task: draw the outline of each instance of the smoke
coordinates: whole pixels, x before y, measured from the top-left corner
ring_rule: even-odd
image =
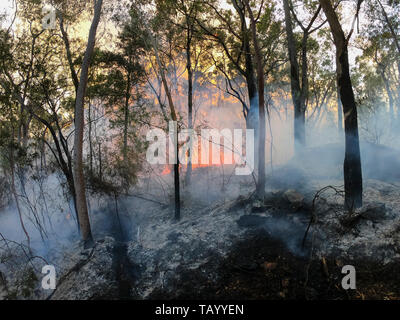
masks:
[[[71,205],[66,198],[57,174],[53,174],[43,179],[26,179],[23,186],[21,181],[17,181],[16,187],[20,204],[22,219],[30,239],[30,245],[36,255],[47,257],[52,248],[68,245],[72,239],[77,239],[75,215],[71,209]],[[27,245],[28,241],[20,223],[19,214],[15,205],[12,201],[6,208],[0,212],[0,232],[7,241],[12,241]]]
[[[339,181],[343,179],[344,136],[338,129],[336,109],[324,104],[319,111],[308,110],[306,125],[306,146],[301,154],[294,155],[293,113],[290,100],[275,98],[269,106],[269,118],[266,123],[266,154],[267,190],[281,190],[294,189],[301,193],[309,192],[306,184],[312,180],[325,181]],[[173,177],[172,173],[160,174],[166,167],[143,164],[144,168],[140,175],[138,183],[129,193],[138,197],[125,197],[121,195],[116,204],[115,199],[105,197],[89,199],[91,220],[95,236],[100,237],[108,233],[122,232],[125,239],[135,239],[139,226],[146,221],[146,214],[150,211],[156,212],[166,207],[170,208],[172,218]],[[30,236],[32,246],[38,254],[48,256],[54,248],[65,246],[79,239],[75,217],[71,204],[66,200],[59,179],[54,174],[47,177],[43,184],[44,190],[40,190],[33,180],[28,181],[26,187],[28,201],[22,201],[23,218]],[[400,156],[397,124],[395,119],[389,119],[387,109],[378,109],[371,111],[359,111],[359,123],[361,143],[361,156],[364,179],[377,179],[382,181],[391,182],[400,180]],[[235,164],[194,168],[191,185],[185,185],[186,166],[181,166],[183,211],[190,215],[190,211],[213,206],[217,203],[225,202],[250,193],[255,189],[255,176],[238,176],[234,174]],[[246,125],[241,104],[228,95],[224,95],[215,88],[197,86],[198,94],[195,98],[194,118],[195,128],[232,129],[245,129]],[[265,225],[266,231],[284,240],[292,251],[299,252],[299,234],[304,232],[303,224],[293,225],[284,219],[275,218]],[[5,238],[18,242],[26,243],[26,238],[21,228],[16,208],[11,204],[0,212],[0,231]],[[175,99],[182,119],[186,120],[186,101],[185,92],[176,91]],[[38,215],[43,231],[38,228],[34,213]]]

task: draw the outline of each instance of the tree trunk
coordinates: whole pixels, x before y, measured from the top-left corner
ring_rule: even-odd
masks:
[[[176,138],[175,145],[175,158],[176,162],[174,165],[174,182],[175,204],[175,219],[178,220],[180,219],[180,189],[179,166],[179,152],[178,135],[178,131],[177,117],[175,108],[169,88],[166,78],[164,68],[159,57],[158,50],[158,45],[156,39],[154,39],[153,46],[154,51],[156,59],[160,72],[162,83],[167,97],[172,119],[176,125],[176,129],[174,133]]]
[[[187,60],[188,82],[188,129],[193,129],[193,118],[192,114],[193,110],[193,72],[191,62],[191,46],[192,30],[193,26],[187,16],[187,28],[188,28],[187,32],[186,55]],[[191,181],[192,165],[192,160],[191,147],[188,150],[188,157],[186,177],[186,185],[189,185]],[[190,142],[193,143],[193,141]]]
[[[126,165],[127,158],[128,144],[128,136],[129,114],[129,110],[130,90],[130,78],[131,76],[129,71],[128,74],[127,85],[125,95],[124,117],[123,141],[123,160]]]
[[[91,103],[89,100],[88,109],[88,133],[89,151],[89,169],[91,176],[93,172],[93,154],[92,135],[92,128],[91,109]]]
[[[337,106],[338,124],[338,133],[339,137],[341,137],[343,133],[343,112],[341,100],[340,95],[340,91],[338,87],[337,89]]]
[[[389,101],[389,107],[390,121],[391,123],[394,119],[394,100],[390,86],[389,81],[386,76],[384,70],[382,66],[379,66],[379,68],[382,79],[384,83],[385,89],[387,93]]]
[[[288,0],[283,0],[285,15],[286,35],[287,33],[288,52],[290,64],[291,91],[294,108],[294,135],[295,153],[301,151],[305,144],[305,109],[304,104],[305,98],[303,97],[300,83],[299,66],[296,54],[296,45],[293,33],[292,19],[290,13],[290,9]],[[306,62],[306,45],[308,34],[305,32],[303,39],[303,74],[303,79],[307,76],[305,68],[307,68]]]
[[[259,117],[259,132],[258,147],[259,151],[258,158],[258,178],[256,190],[257,195],[260,199],[264,199],[265,191],[265,112],[264,89],[264,71],[261,54],[261,50],[259,44],[257,35],[256,22],[249,4],[249,0],[244,0],[249,13],[251,24],[252,34],[255,52],[255,56],[257,65],[257,75],[258,95]]]
[[[250,46],[249,32],[246,21],[244,8],[242,9],[238,4],[237,0],[232,1],[232,2],[239,16],[241,22],[241,26],[242,44],[244,49],[245,57],[245,64],[244,75],[246,82],[249,102],[250,106],[247,114],[246,123],[246,128],[255,130],[255,135],[258,136],[258,101],[256,80],[254,76],[254,69],[253,58]]]
[[[14,130],[13,128],[12,136],[13,140],[11,144],[10,145],[10,155],[11,187],[12,193],[14,197],[20,222],[21,227],[27,239],[27,242],[29,250],[31,250],[30,247],[30,237],[27,231],[23,220],[22,213],[20,205],[18,196],[15,185],[15,171],[14,150],[14,144],[13,146],[14,138]]]
[[[101,14],[102,0],[97,0],[95,4],[94,15],[90,29],[87,46],[82,64],[80,79],[76,97],[75,112],[75,124],[74,147],[74,183],[76,195],[76,201],[82,240],[84,241],[85,246],[90,246],[93,242],[87,206],[85,184],[83,168],[83,144],[84,122],[84,101],[87,84],[89,67],[91,58],[94,48],[97,29]]]
[[[336,80],[337,86],[336,84],[337,96],[337,100],[338,128],[338,134],[341,139],[343,132],[343,111],[341,99],[340,94],[340,89],[338,84],[339,82],[339,77],[338,79],[339,71],[339,62],[337,58],[336,59],[336,74],[337,78]]]
[[[345,148],[344,171],[345,197],[345,208],[350,209],[357,208],[362,206],[362,175],[358,128],[357,111],[350,75],[348,56],[348,44],[340,23],[330,1],[331,0],[320,0],[320,3],[325,13],[335,42],[338,65],[338,85],[340,92],[340,96],[342,103],[345,122]]]

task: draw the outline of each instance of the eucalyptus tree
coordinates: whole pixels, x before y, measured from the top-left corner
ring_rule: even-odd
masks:
[[[378,67],[377,71],[381,76],[384,83],[389,102],[390,110],[394,109],[394,103],[397,108],[396,116],[400,120],[400,42],[398,35],[400,24],[399,11],[400,13],[400,4],[398,1],[388,0],[390,1],[378,0],[375,1],[369,0],[366,3],[366,16],[368,19],[368,23],[363,31],[363,39],[364,45],[361,49],[366,52]],[[376,48],[375,56],[371,54],[372,46]],[[395,115],[393,114],[392,120]]]
[[[182,50],[185,56],[185,62],[187,74],[187,129],[193,129],[194,120],[193,118],[194,92],[196,85],[194,76],[199,67],[199,64],[202,53],[201,48],[203,44],[202,33],[196,22],[204,12],[206,7],[204,1],[196,0],[183,1],[185,0],[173,1],[170,0],[166,1],[156,1],[159,22],[162,17],[164,26],[168,26],[168,33],[176,38],[175,42],[176,48],[172,54],[178,56]],[[192,155],[188,147],[187,161],[186,184],[190,185],[192,168]],[[176,57],[170,57],[172,60]]]
[[[215,43],[219,46],[212,46],[209,50],[209,56],[213,61],[218,72],[226,78],[226,91],[241,103],[247,129],[254,129],[256,140],[256,152],[260,152],[256,158],[256,167],[261,168],[257,163],[265,163],[265,153],[261,149],[266,147],[259,144],[265,144],[265,118],[263,123],[259,123],[260,111],[260,92],[263,92],[261,111],[268,114],[269,110],[266,102],[270,101],[267,83],[285,62],[286,58],[283,54],[283,43],[282,38],[283,30],[282,25],[276,15],[276,6],[274,2],[263,2],[258,6],[253,8],[253,3],[247,3],[241,0],[232,0],[230,8],[221,8],[206,0],[205,5],[209,7],[202,19],[198,19],[198,23],[211,43]],[[258,53],[254,47],[258,46]],[[252,25],[254,21],[255,31]],[[256,31],[256,38],[253,36]],[[246,95],[242,90],[246,90]],[[259,186],[258,190],[263,189]],[[257,76],[254,75],[257,70]]]
[[[0,65],[1,70],[0,85],[10,91],[11,100],[20,107],[15,114],[19,119],[18,139],[21,147],[28,151],[28,140],[36,136],[50,151],[66,179],[67,185],[76,208],[76,203],[74,182],[72,170],[72,155],[66,132],[72,122],[72,105],[68,102],[69,90],[68,79],[64,76],[62,56],[62,45],[54,30],[44,30],[40,24],[41,8],[31,1],[20,1],[19,6],[20,10],[18,14],[21,24],[25,27],[13,35],[8,34],[2,47],[4,55]],[[53,143],[46,139],[49,134]]]
[[[163,109],[164,105],[160,102],[160,107],[163,112],[165,120],[171,119],[173,122],[173,128],[168,128],[173,132],[174,140],[170,145],[169,154],[170,161],[174,158],[174,199],[175,219],[179,220],[181,217],[180,183],[179,145],[178,140],[179,129],[177,108],[173,99],[171,89],[172,85],[168,80],[168,66],[165,61],[171,58],[172,47],[176,40],[174,36],[174,29],[168,27],[172,21],[165,19],[165,12],[156,6],[154,11],[144,12],[141,1],[137,3],[133,1],[129,13],[129,20],[125,22],[131,25],[132,28],[136,29],[138,37],[143,41],[144,47],[147,53],[147,61],[155,73],[156,78],[160,78],[161,84],[168,102],[169,110],[169,116]],[[159,101],[162,99],[158,96]]]
[[[345,128],[345,148],[344,171],[345,199],[345,205],[347,209],[357,208],[362,206],[362,174],[358,127],[357,108],[351,80],[350,75],[349,59],[348,54],[348,43],[353,32],[356,19],[358,18],[361,6],[363,0],[358,0],[357,5],[356,12],[350,32],[346,37],[336,12],[330,0],[320,0],[320,3],[327,19],[333,36],[336,49],[336,55],[338,63],[337,73],[338,85],[343,108]]]
[[[261,49],[257,33],[256,20],[251,7],[248,0],[244,0],[246,6],[249,13],[250,20],[252,33],[252,38],[255,52],[255,56],[257,67],[257,74],[258,96],[259,118],[258,154],[258,178],[257,185],[256,189],[257,195],[260,199],[264,199],[265,191],[265,122],[265,104],[264,89],[265,83],[263,62],[261,54]],[[263,3],[261,5],[260,11],[261,11]]]
[[[363,53],[358,59],[359,64],[363,62],[367,63],[372,61],[375,68],[376,72],[380,77],[383,85],[378,87],[386,94],[388,99],[389,113],[391,121],[395,118],[394,108],[396,93],[395,84],[396,84],[391,68],[396,62],[396,57],[393,57],[393,51],[385,36],[381,33],[375,34],[370,32],[369,37],[365,37],[361,44]]]
[[[117,137],[118,152],[113,155],[113,169],[109,165],[106,169],[109,173],[109,178],[114,175],[113,183],[109,182],[108,186],[114,185],[114,194],[121,188],[126,192],[136,179],[139,166],[139,159],[144,147],[140,130],[150,117],[150,113],[147,108],[148,104],[145,95],[145,79],[144,60],[145,50],[141,35],[139,35],[136,26],[123,22],[113,49],[107,51],[96,49],[93,59],[92,71],[89,77],[88,90],[88,97],[93,101],[97,100],[104,105],[110,124],[110,129],[114,129],[118,132]],[[106,182],[99,169],[99,176],[95,175],[94,171],[90,170],[91,179],[100,187]],[[88,132],[89,144],[91,144],[91,132]],[[89,126],[94,119],[89,119]],[[93,155],[89,154],[91,160]],[[90,146],[90,153],[93,147]]]
[[[199,26],[204,32],[207,39],[213,43],[217,44],[227,61],[227,63],[213,56],[216,52],[215,48],[210,50],[210,59],[214,59],[216,67],[226,77],[229,87],[228,91],[241,102],[243,110],[243,114],[246,120],[247,128],[258,131],[258,100],[257,85],[255,76],[254,57],[251,48],[251,32],[248,23],[248,11],[243,0],[231,0],[234,10],[221,8],[213,1],[208,0],[203,3],[208,9],[202,16],[197,18],[196,21]],[[240,90],[240,85],[235,80],[241,76],[246,83],[247,95],[243,96]],[[259,21],[259,15],[255,19]]]
[[[318,30],[324,25],[326,21],[317,21],[321,11],[321,5],[318,4],[318,1],[304,1],[303,7],[310,17],[308,22],[303,22],[304,18],[299,18],[296,12],[295,7],[297,3],[290,0],[283,0],[283,6],[284,6],[288,53],[290,65],[290,69],[291,91],[294,108],[294,139],[295,151],[299,153],[306,144],[306,129],[305,125],[306,105],[309,94],[308,56],[309,40],[312,33]],[[302,30],[301,45],[298,45],[294,34],[292,19]],[[299,65],[299,57],[300,55],[301,69]],[[301,53],[297,52],[301,50]]]
[[[42,8],[32,1],[21,1],[17,3],[19,9],[17,13],[19,27],[15,32],[10,28],[4,33],[2,38],[0,66],[1,71],[0,85],[9,96],[8,102],[17,108],[13,111],[12,118],[17,119],[18,127],[13,126],[13,131],[17,136],[17,144],[13,144],[19,151],[15,151],[15,155],[19,154],[23,149],[26,159],[40,152],[41,159],[46,158],[46,147],[54,157],[56,164],[63,174],[75,207],[76,208],[75,190],[72,169],[72,155],[68,140],[68,131],[72,121],[72,107],[69,103],[69,84],[64,72],[61,49],[62,45],[54,30],[44,30],[41,24]],[[25,173],[30,166],[25,162],[20,165],[21,170],[16,171],[20,179],[20,193],[26,196],[25,185]],[[13,166],[18,166],[20,157],[13,156]],[[41,145],[40,150],[34,150],[37,144]]]
[[[74,184],[76,192],[76,203],[82,240],[86,246],[90,246],[93,244],[93,240],[88,212],[85,185],[85,181],[83,167],[83,144],[84,122],[84,103],[88,77],[89,67],[94,49],[96,37],[97,29],[100,19],[103,0],[96,0],[94,7],[94,14],[88,37],[86,50],[83,59],[80,75],[79,83],[76,95],[74,125],[75,123],[74,144]]]

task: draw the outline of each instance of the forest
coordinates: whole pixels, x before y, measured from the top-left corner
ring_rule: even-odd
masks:
[[[400,298],[400,1],[396,0],[69,0],[8,0],[0,2],[0,300],[169,300],[192,299],[225,300],[396,300]]]

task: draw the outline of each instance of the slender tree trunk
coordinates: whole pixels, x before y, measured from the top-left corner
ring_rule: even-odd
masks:
[[[343,132],[343,110],[340,95],[340,91],[338,87],[337,90],[337,103],[338,127],[338,132],[339,136],[342,136]]]
[[[127,159],[128,143],[128,136],[129,114],[129,110],[130,90],[130,85],[131,87],[130,80],[130,74],[128,71],[128,77],[126,91],[125,96],[124,117],[123,141],[123,160],[126,164]]]
[[[250,17],[252,34],[255,52],[255,56],[257,65],[257,73],[258,95],[259,117],[259,134],[258,147],[259,151],[258,158],[258,178],[256,190],[257,195],[260,199],[264,199],[265,191],[265,124],[265,112],[264,89],[264,71],[261,54],[261,50],[259,44],[257,35],[256,22],[249,4],[249,0],[244,0]]]
[[[10,155],[11,181],[11,185],[12,193],[14,197],[20,222],[21,227],[27,239],[28,247],[30,251],[30,237],[28,233],[23,220],[22,213],[20,205],[18,196],[15,185],[15,166],[14,153],[14,149],[13,142],[10,146]],[[14,128],[13,131],[12,136],[14,140]]]
[[[337,76],[336,83],[337,97],[337,101],[338,129],[338,133],[339,137],[342,137],[343,133],[343,111],[341,99],[340,94],[340,89],[338,84],[339,82],[339,77],[338,79],[339,71],[339,62],[337,58],[336,59],[336,78]]]
[[[301,84],[300,83],[299,66],[296,53],[296,44],[293,33],[292,19],[290,13],[290,9],[288,0],[283,0],[285,16],[286,34],[287,34],[288,52],[290,64],[291,91],[294,108],[294,137],[295,151],[296,153],[302,150],[305,144],[305,108],[304,103],[305,99],[302,94]],[[303,79],[307,77],[307,70],[304,71],[304,68],[307,68],[306,61],[307,57],[306,56],[307,33],[305,33],[303,39],[303,74]]]
[[[298,143],[302,149],[306,144],[306,123],[305,125],[306,117],[306,106],[308,95],[309,86],[308,71],[308,62],[307,58],[308,48],[309,30],[303,31],[302,48],[302,63],[301,88],[299,118],[297,122],[298,127],[297,132],[298,136],[297,137]]]
[[[247,28],[243,32],[245,51],[245,73],[246,73],[245,77],[248,90],[248,96],[250,105],[249,107],[249,111],[247,115],[246,124],[246,128],[255,130],[255,136],[257,137],[259,133],[258,132],[259,127],[258,122],[259,121],[258,116],[258,97],[256,80],[254,76],[254,68],[252,54],[250,48],[250,44],[249,39],[247,34],[248,32]]]
[[[396,99],[396,110],[395,114],[398,122],[400,119],[400,62],[399,60],[397,61],[396,62],[398,73],[397,86],[397,90],[395,97],[396,95],[395,101]]]
[[[98,153],[99,169],[99,178],[101,182],[103,180],[103,176],[102,165],[103,164],[102,157],[102,151],[101,144],[99,141],[98,146]]]
[[[187,21],[187,28],[188,28],[187,32],[186,55],[187,60],[188,82],[188,128],[193,130],[193,118],[192,114],[193,110],[193,72],[191,62],[191,50],[192,30],[193,26],[190,21]],[[189,148],[188,155],[187,169],[186,176],[186,184],[189,185],[191,181],[192,165],[192,159],[191,148]],[[188,16],[186,20],[189,20]],[[190,140],[192,144],[194,142]]]
[[[89,150],[89,167],[90,173],[92,176],[93,170],[93,153],[92,136],[92,125],[91,120],[92,122],[91,115],[91,104],[89,100],[88,109],[88,132]]]
[[[384,83],[385,89],[387,93],[389,101],[389,107],[390,121],[392,122],[394,118],[394,100],[390,86],[389,81],[387,78],[383,69],[383,67],[379,67],[381,76]]]
[[[350,71],[348,57],[348,44],[340,23],[330,1],[331,0],[319,0],[324,11],[331,29],[335,44],[338,64],[338,86],[340,91],[340,95],[342,103],[345,122],[345,148],[344,171],[345,197],[345,206],[349,209],[357,208],[362,206],[362,176],[361,161],[359,141],[357,113],[357,109],[350,76]]]
[[[253,55],[251,51],[250,44],[249,32],[246,21],[245,12],[245,7],[241,8],[239,3],[243,6],[245,5],[241,2],[243,1],[233,0],[232,3],[234,5],[235,9],[239,16],[241,22],[241,26],[242,44],[244,49],[245,57],[245,63],[244,76],[246,81],[249,103],[250,104],[246,120],[246,128],[255,130],[255,135],[258,136],[258,99],[256,79],[255,80],[254,72]]]
[[[77,92],[75,108],[75,124],[74,147],[74,183],[76,195],[77,206],[81,235],[83,241],[86,247],[92,245],[93,241],[87,206],[85,184],[83,168],[83,144],[84,122],[84,101],[87,84],[89,67],[92,54],[94,49],[96,33],[100,18],[102,5],[102,0],[97,0],[95,4],[94,15],[90,29],[87,46],[83,60],[78,88]]]
[[[158,50],[158,45],[156,39],[154,39],[153,46],[154,51],[156,59],[159,69],[163,86],[167,97],[172,119],[176,124],[176,129],[174,133],[176,138],[175,145],[175,156],[176,162],[174,165],[174,182],[175,204],[175,219],[178,220],[180,219],[180,189],[179,166],[179,152],[178,135],[178,131],[177,116],[176,111],[169,88],[166,78],[164,68],[159,57]]]

